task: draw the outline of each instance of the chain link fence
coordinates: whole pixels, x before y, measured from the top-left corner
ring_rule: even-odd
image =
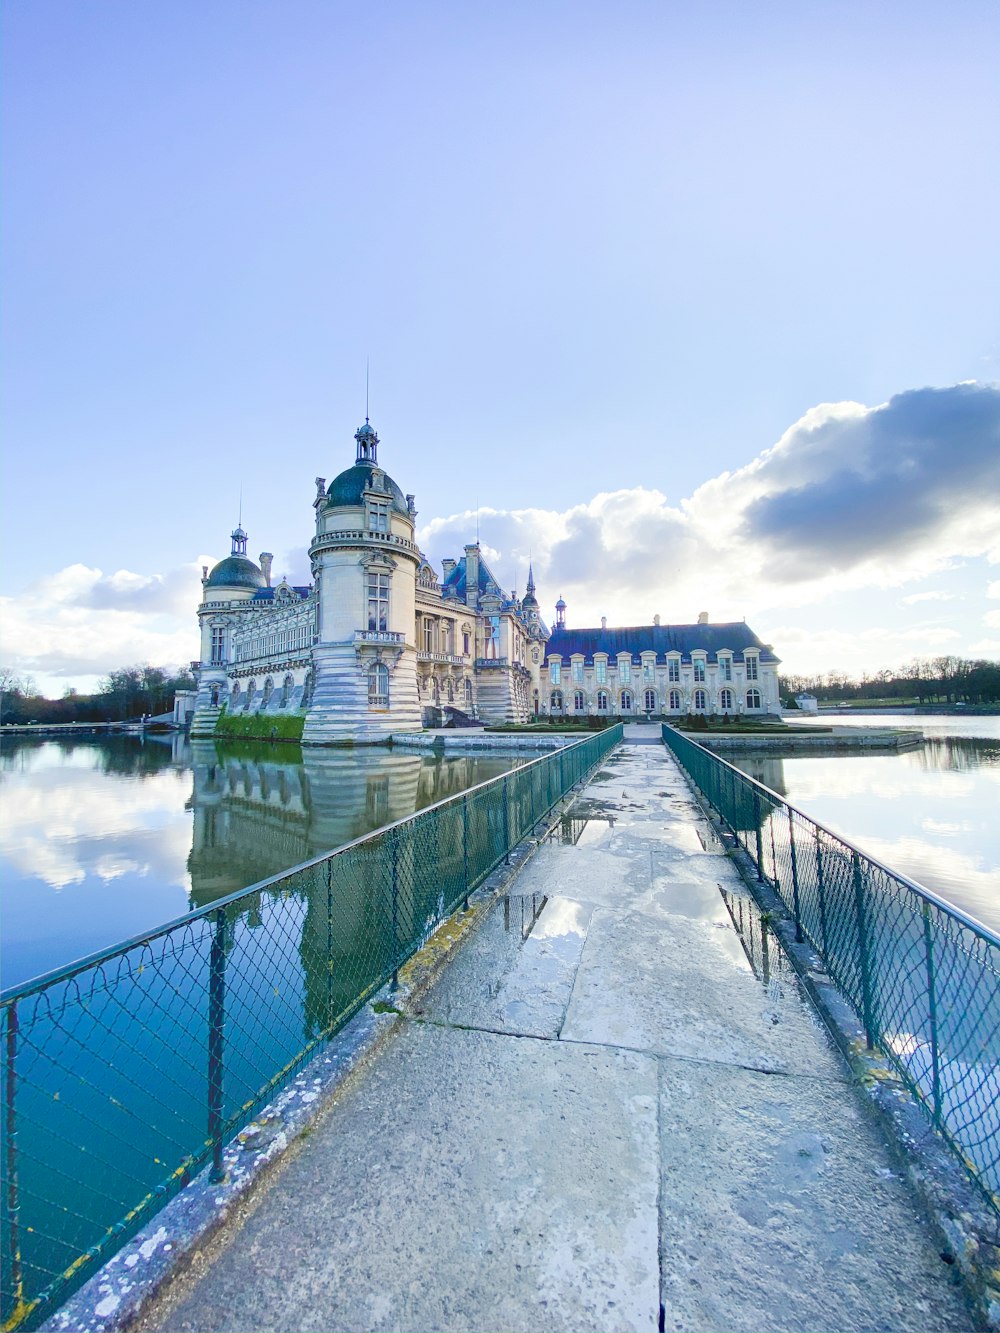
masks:
[[[663,741],[751,857],[760,880],[775,889],[795,923],[796,939],[808,941],[862,1020],[869,1047],[878,1045],[959,1158],[992,1209],[1000,1216],[1000,936],[916,883],[880,864],[785,801],[782,797],[664,723]]]
[[[2,1329],[34,1328],[206,1164],[219,1179],[224,1146],[321,1046],[417,952],[437,924],[467,898],[575,785],[587,777],[623,738],[621,724],[544,756],[321,857],[220,900],[161,928],[2,994],[4,1089],[1,1121]]]

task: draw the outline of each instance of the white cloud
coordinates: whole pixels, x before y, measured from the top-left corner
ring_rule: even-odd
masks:
[[[4,622],[5,659],[21,673],[33,674],[40,689],[58,694],[67,683],[84,690],[95,687],[99,678],[120,665],[144,661],[163,666],[181,667],[198,655],[198,639],[195,611],[201,597],[200,564],[185,565],[164,575],[144,575],[122,570],[106,576],[99,570],[76,563],[35,582],[17,596],[0,598],[0,613]]]
[[[991,599],[1000,598],[1000,580],[997,580],[990,583],[987,587],[986,592],[986,596]]]
[[[982,617],[983,624],[991,629],[1000,629],[1000,610],[991,610]]]
[[[928,591],[911,594],[900,599],[900,605],[909,606],[924,602],[939,601],[945,602],[955,600],[957,595],[941,591]]]

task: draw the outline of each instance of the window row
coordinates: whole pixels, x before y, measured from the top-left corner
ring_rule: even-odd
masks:
[[[234,682],[230,694],[230,704],[232,711],[240,707],[247,709],[253,705],[258,696],[258,686],[256,679],[251,679],[243,692],[238,681]],[[286,708],[291,700],[295,686],[293,676],[287,673],[282,683],[276,708]],[[275,686],[273,678],[269,676],[265,680],[261,694],[260,707],[265,709],[271,704],[275,694]],[[302,707],[307,705],[307,693],[311,677],[307,677],[303,692]]]
[[[627,684],[631,681],[634,664],[627,659],[611,660],[610,665],[617,668],[619,684]],[[728,682],[733,680],[733,665],[731,657],[719,658],[718,669],[719,679]],[[669,658],[667,662],[667,679],[669,683],[681,682],[681,664],[678,658]],[[594,678],[597,685],[606,684],[609,662],[600,658],[594,664]],[[553,658],[549,663],[549,679],[551,685],[560,685],[562,681],[562,662]],[[584,684],[585,662],[574,660],[570,667],[572,684]],[[695,658],[692,665],[694,682],[705,682],[707,667],[705,659]],[[758,680],[758,662],[756,657],[746,656],[746,679]],[[645,681],[654,681],[656,668],[653,663],[642,663],[641,678]]]
[[[706,690],[696,689],[691,700],[694,712],[706,712],[709,705]],[[642,711],[655,712],[659,709],[656,691],[649,689],[642,694]],[[634,708],[634,698],[632,690],[622,690],[618,696],[618,711],[631,712]],[[734,692],[724,688],[719,695],[718,708],[724,712],[731,712],[734,708]],[[760,691],[753,688],[746,692],[745,703],[747,710],[758,710],[763,706]],[[560,688],[550,693],[550,712],[561,712],[564,708],[564,695]],[[682,699],[680,690],[670,690],[667,699],[667,710],[678,712],[682,709]],[[595,697],[597,713],[609,711],[609,691],[598,690]],[[578,690],[573,693],[573,712],[585,712],[588,706],[586,697],[583,691]]]
[[[311,646],[313,635],[311,622],[304,622],[269,634],[257,636],[237,642],[235,646],[235,660],[239,662],[269,655],[288,652]],[[212,662],[223,660],[224,640],[220,637],[217,648],[216,633],[224,636],[224,631],[221,627],[217,630],[213,627]],[[220,656],[215,656],[217,650]]]

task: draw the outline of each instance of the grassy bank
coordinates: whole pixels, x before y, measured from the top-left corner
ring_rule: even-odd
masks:
[[[225,711],[220,715],[213,734],[220,739],[245,739],[265,741],[301,742],[305,718],[304,713],[280,714],[254,713],[230,715]]]

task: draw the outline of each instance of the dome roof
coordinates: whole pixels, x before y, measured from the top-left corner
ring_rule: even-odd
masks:
[[[409,511],[405,496],[395,481],[381,469],[366,461],[357,463],[340,474],[329,484],[326,508],[353,507],[362,507],[364,503],[363,492],[374,488],[375,473],[381,473],[381,485],[396,512],[408,517]]]
[[[266,587],[266,581],[262,570],[247,557],[238,555],[230,555],[215,565],[211,571],[206,582],[207,587],[245,588],[254,589]]]

